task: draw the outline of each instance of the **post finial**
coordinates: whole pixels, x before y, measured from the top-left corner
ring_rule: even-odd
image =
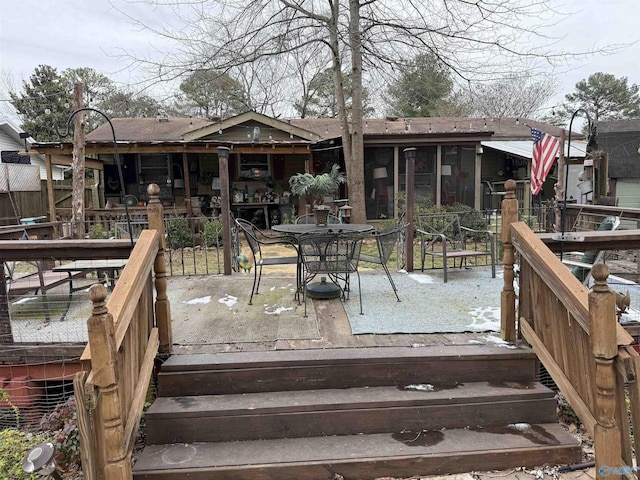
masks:
[[[88,295],[93,304],[92,309],[92,317],[100,317],[108,312],[105,301],[107,296],[108,290],[103,284],[99,283],[93,285],[90,287]]]
[[[605,284],[605,286],[607,282],[607,278],[609,275],[609,268],[603,263],[596,263],[591,269],[591,275],[597,284]]]
[[[98,283],[91,286],[89,290],[89,298],[94,304],[99,303],[103,303],[107,296],[108,291],[106,287],[102,284]]]
[[[515,191],[517,187],[517,183],[513,179],[509,179],[504,183],[506,194],[506,198],[512,199],[515,198]]]
[[[157,184],[153,183],[152,183],[148,185],[147,189],[147,193],[149,197],[149,202],[152,203],[159,203],[159,200],[160,188]]]

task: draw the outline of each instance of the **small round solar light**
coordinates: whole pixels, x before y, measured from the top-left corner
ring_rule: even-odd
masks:
[[[55,454],[56,454],[54,445],[49,442],[45,442],[37,445],[28,451],[22,463],[22,468],[25,473],[34,473],[45,478],[51,476],[57,480],[61,480],[61,478],[56,471]]]

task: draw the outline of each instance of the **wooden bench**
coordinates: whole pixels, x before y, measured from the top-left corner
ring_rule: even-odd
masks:
[[[482,257],[489,259],[492,269],[492,278],[495,278],[495,245],[493,232],[485,230],[477,230],[462,226],[458,213],[441,213],[418,215],[418,227],[415,232],[420,236],[421,246],[421,270],[424,272],[425,260],[428,255],[432,258],[432,267],[435,268],[435,259],[440,258],[442,262],[445,284],[448,279],[447,272],[449,259],[453,259],[455,269],[457,259],[460,259],[460,268],[466,264],[467,259]]]

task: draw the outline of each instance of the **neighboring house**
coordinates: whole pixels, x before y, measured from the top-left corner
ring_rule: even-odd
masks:
[[[8,119],[0,119],[0,224],[17,224],[21,218],[39,216],[43,215],[46,209],[47,199],[41,182],[47,178],[44,155],[31,155],[26,152],[29,146],[35,141]],[[51,175],[54,179],[62,179],[64,170],[59,168],[52,168]]]
[[[597,137],[598,147],[608,154],[608,175],[610,179],[610,195],[616,198],[618,206],[640,208],[640,119],[601,121],[597,123]]]
[[[47,178],[44,155],[24,155],[26,152],[25,148],[35,143],[34,139],[30,137],[24,139],[20,137],[22,130],[7,119],[0,119],[0,151],[2,163],[26,164],[37,165],[39,168],[39,176],[40,180],[46,180]],[[60,166],[55,166],[52,168],[53,180],[63,180],[65,168]]]
[[[112,119],[123,164],[124,190],[120,185],[117,168],[113,158],[113,139],[109,125],[105,124],[86,136],[86,153],[104,162],[105,199],[117,203],[127,194],[132,201],[146,201],[146,186],[151,182],[161,185],[161,199],[168,205],[187,205],[191,202],[205,210],[218,198],[220,190],[217,146],[230,147],[229,172],[232,201],[247,192],[250,199],[262,203],[265,191],[272,190],[281,197],[287,189],[290,176],[299,172],[320,173],[336,162],[344,168],[339,121],[335,119],[294,119],[282,121],[252,111],[228,119],[212,120],[184,118]],[[524,205],[528,205],[530,197],[528,183],[532,145],[529,124],[557,137],[561,133],[559,128],[533,121],[511,118],[491,119],[449,118],[410,118],[388,117],[384,119],[367,119],[364,123],[364,161],[367,219],[391,218],[397,214],[397,192],[405,191],[406,165],[402,150],[416,146],[415,191],[417,195],[428,196],[438,204],[463,203],[477,209],[496,208],[501,197],[490,193],[503,190],[504,181],[515,177],[519,182],[519,192]],[[37,151],[58,157],[71,155],[72,143],[36,144]],[[262,208],[257,203],[249,207],[245,205],[232,205],[237,211]],[[545,195],[553,196],[553,184],[550,180],[550,187],[545,186]],[[514,141],[524,150],[514,149]]]

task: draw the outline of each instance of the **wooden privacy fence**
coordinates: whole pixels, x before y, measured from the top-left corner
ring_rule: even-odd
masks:
[[[92,315],[88,321],[88,344],[81,358],[83,369],[73,380],[78,408],[78,417],[84,478],[88,480],[131,480],[132,451],[156,357],[158,351],[169,352],[171,345],[171,317],[166,291],[166,275],[164,259],[164,238],[161,205],[152,200],[149,207],[149,224],[154,230],[143,230],[109,299],[105,302],[107,291],[103,285],[93,285],[88,293],[93,305]],[[153,305],[153,275],[155,271],[156,301]]]
[[[566,268],[549,248],[522,222],[513,222],[514,218],[510,216],[503,232],[505,247],[505,288],[502,295],[502,335],[505,340],[516,340],[516,308],[513,286],[513,266],[516,252],[519,257],[518,327],[521,335],[530,345],[594,440],[597,478],[638,477],[633,461],[633,452],[640,453],[640,386],[637,376],[640,372],[640,358],[631,346],[633,339],[617,322],[614,295],[607,285],[608,267],[603,264],[595,265],[592,271],[595,284],[591,292]],[[517,203],[509,188],[503,204],[503,211],[512,212],[517,212]],[[635,231],[633,244],[640,240],[640,231]],[[630,425],[635,433],[632,438]]]

